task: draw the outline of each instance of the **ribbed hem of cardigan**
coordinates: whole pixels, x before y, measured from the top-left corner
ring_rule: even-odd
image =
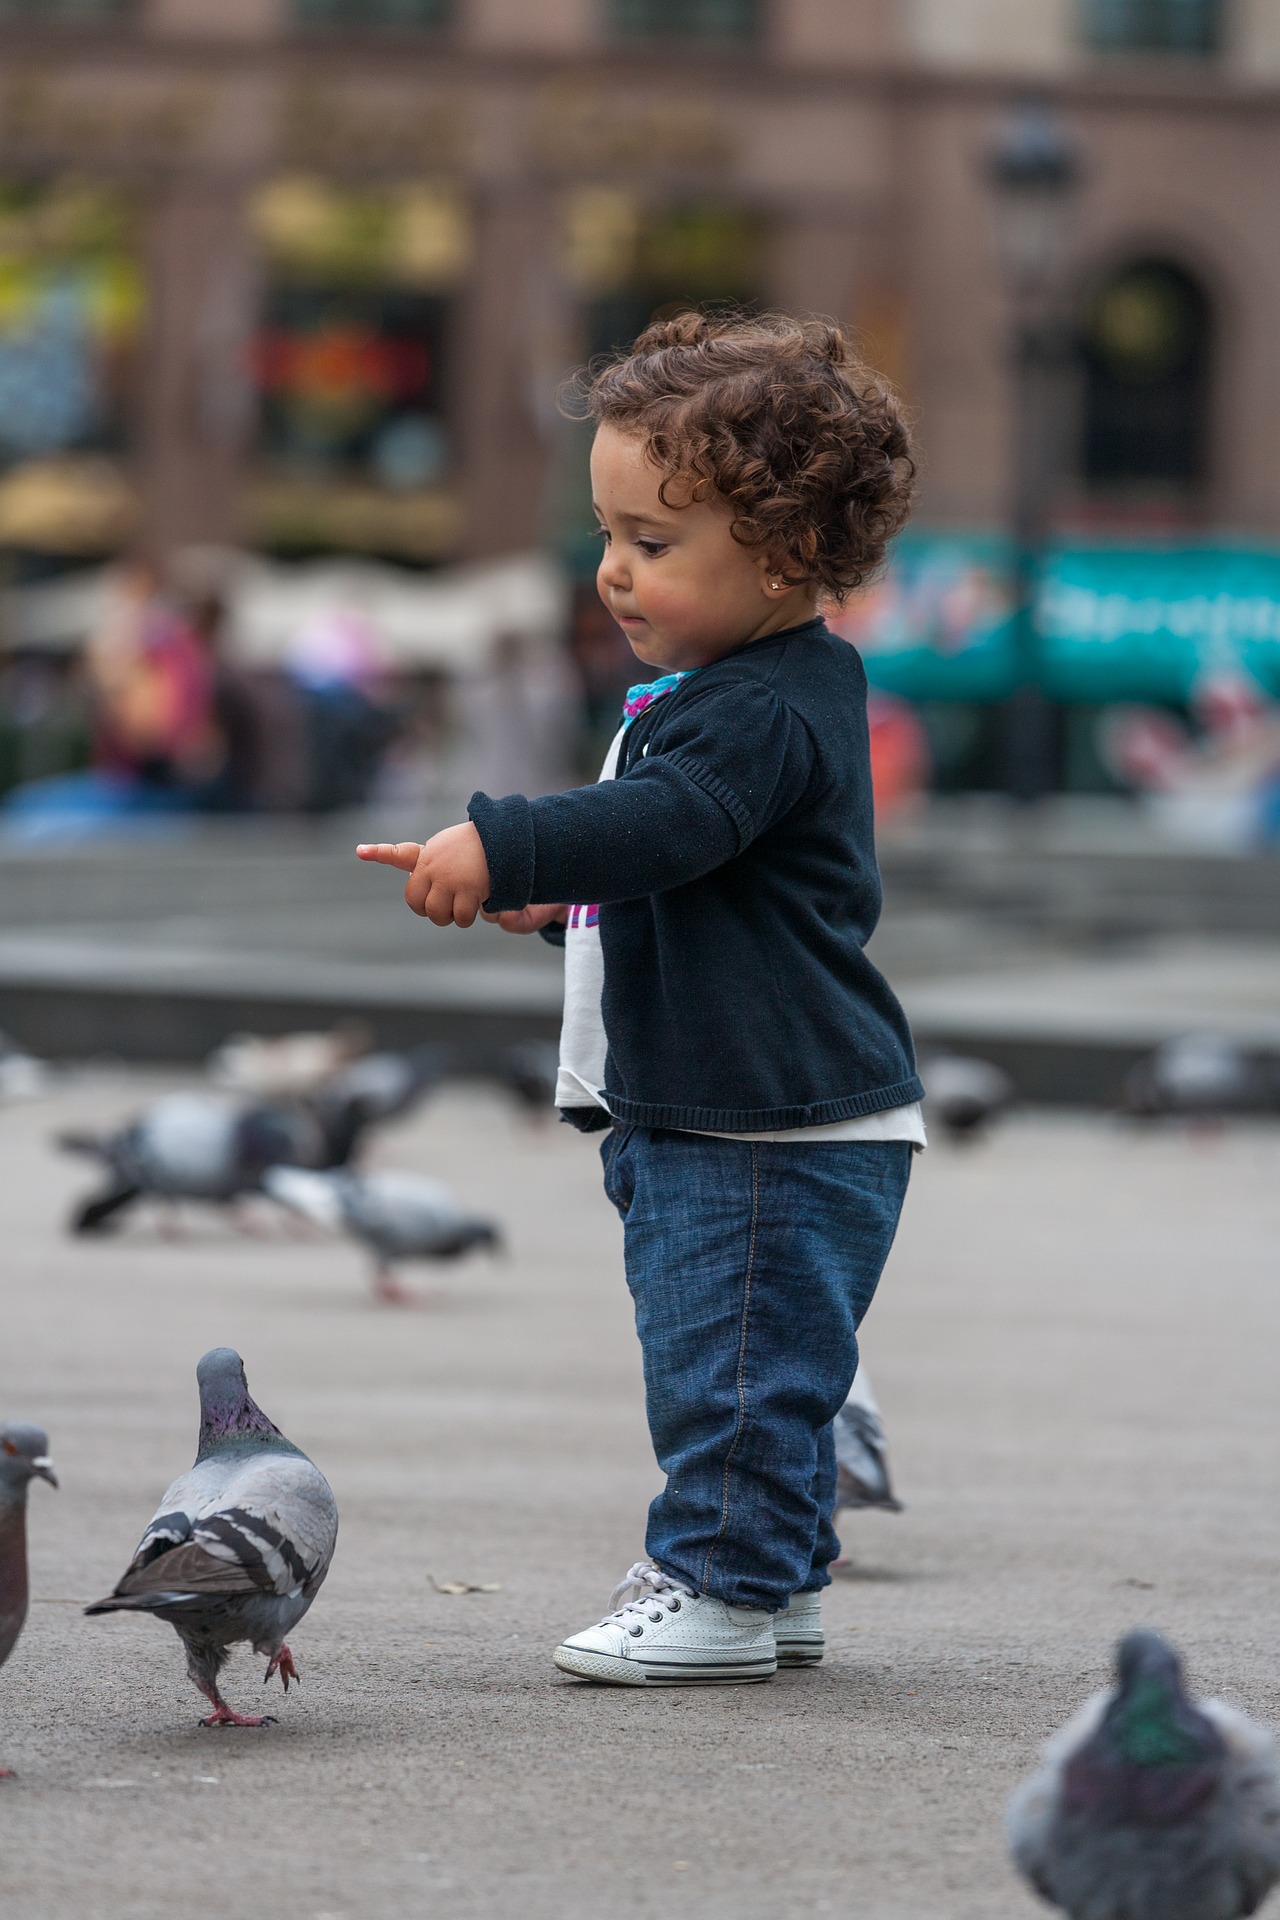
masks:
[[[497,912],[522,909],[530,903],[534,883],[535,843],[532,813],[528,799],[521,795],[510,795],[496,801],[482,791],[475,792],[466,810],[482,841],[490,876],[490,894],[483,904],[484,911]]]
[[[773,1132],[826,1124],[861,1117],[923,1100],[925,1091],[918,1075],[906,1080],[886,1087],[806,1105],[735,1109],[686,1106],[629,1100],[608,1087],[605,1091],[609,1109],[615,1123],[693,1131],[720,1132]]]

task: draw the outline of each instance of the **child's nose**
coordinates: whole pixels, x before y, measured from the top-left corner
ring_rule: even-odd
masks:
[[[599,589],[603,593],[610,590],[617,591],[628,591],[630,586],[630,578],[629,569],[613,547],[605,551],[598,568],[597,579]]]

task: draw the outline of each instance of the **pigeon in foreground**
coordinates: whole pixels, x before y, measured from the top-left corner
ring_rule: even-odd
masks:
[[[941,1053],[921,1063],[921,1073],[925,1086],[925,1117],[929,1123],[939,1125],[954,1144],[976,1139],[1013,1101],[1013,1083],[1004,1071],[984,1059]]]
[[[82,1235],[107,1230],[124,1209],[143,1196],[227,1203],[258,1190],[264,1168],[281,1163],[320,1167],[346,1164],[367,1122],[358,1102],[331,1102],[322,1113],[309,1103],[247,1104],[216,1093],[175,1093],[155,1101],[133,1123],[110,1135],[62,1134],[57,1143],[66,1150],[85,1154],[104,1162],[109,1175],[105,1188],[80,1204],[72,1218],[72,1230]]]
[[[1042,1770],[1018,1789],[1008,1811],[1008,1837],[1014,1862],[1042,1898],[1076,1920],[1233,1920],[1253,1913],[1280,1875],[1280,1774],[1273,1742],[1264,1729],[1220,1701],[1193,1703],[1186,1692],[1179,1657],[1159,1635],[1142,1630],[1125,1636],[1116,1652],[1116,1688],[1093,1698],[1046,1746]]]
[[[0,1424],[0,1668],[5,1664],[20,1635],[28,1608],[28,1585],[26,1517],[28,1487],[33,1478],[41,1478],[56,1488],[58,1483],[49,1457],[47,1436],[41,1428],[25,1423]],[[0,1767],[0,1777],[11,1777],[11,1770]]]
[[[319,1172],[290,1167],[269,1168],[263,1179],[263,1189],[283,1205],[329,1229],[345,1232],[371,1249],[375,1261],[374,1292],[379,1301],[397,1305],[410,1304],[413,1296],[400,1286],[393,1273],[393,1263],[406,1259],[450,1260],[478,1246],[500,1246],[500,1234],[494,1222],[462,1213],[446,1187],[411,1172],[388,1171],[360,1174],[338,1170]]]
[[[89,1616],[118,1611],[149,1611],[174,1626],[186,1650],[188,1675],[214,1709],[202,1726],[266,1726],[270,1719],[234,1713],[222,1697],[216,1681],[232,1645],[245,1640],[268,1659],[266,1681],[279,1674],[285,1690],[298,1677],[286,1637],[307,1611],[328,1572],[339,1521],[332,1491],[318,1468],[274,1426],[249,1395],[242,1358],[229,1347],[207,1352],[196,1366],[202,1416],[195,1465],[170,1486],[113,1594],[85,1609]]]
[[[1124,1084],[1124,1105],[1129,1113],[1142,1118],[1173,1116],[1210,1119],[1231,1114],[1267,1112],[1280,1107],[1280,1074],[1275,1063],[1222,1036],[1188,1035],[1166,1043],[1130,1072]]]
[[[838,1471],[836,1511],[874,1507],[894,1512],[902,1512],[902,1503],[893,1495],[888,1468],[885,1429],[865,1365],[860,1364],[847,1400],[833,1423]]]

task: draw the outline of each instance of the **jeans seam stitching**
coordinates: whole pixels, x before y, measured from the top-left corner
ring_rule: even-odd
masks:
[[[722,1483],[722,1517],[719,1531],[708,1549],[704,1563],[703,1592],[707,1593],[712,1559],[727,1530],[730,1516],[729,1480],[733,1458],[745,1427],[746,1414],[744,1381],[748,1326],[758,1221],[758,1148],[753,1142],[750,1147],[752,1172],[752,1212],[744,1290],[737,1375],[738,1419],[725,1459]]]

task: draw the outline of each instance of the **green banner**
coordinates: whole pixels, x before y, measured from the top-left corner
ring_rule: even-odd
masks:
[[[1223,544],[1169,547],[1064,543],[1047,557],[1038,602],[1039,667],[1042,686],[1056,698],[1089,702],[1136,700],[1182,701],[1205,673],[1243,672],[1280,696],[1280,552]],[[912,699],[986,701],[1002,698],[1015,684],[1009,549],[998,537],[912,534],[898,542],[886,575],[846,609],[836,625],[861,650],[872,684]]]

